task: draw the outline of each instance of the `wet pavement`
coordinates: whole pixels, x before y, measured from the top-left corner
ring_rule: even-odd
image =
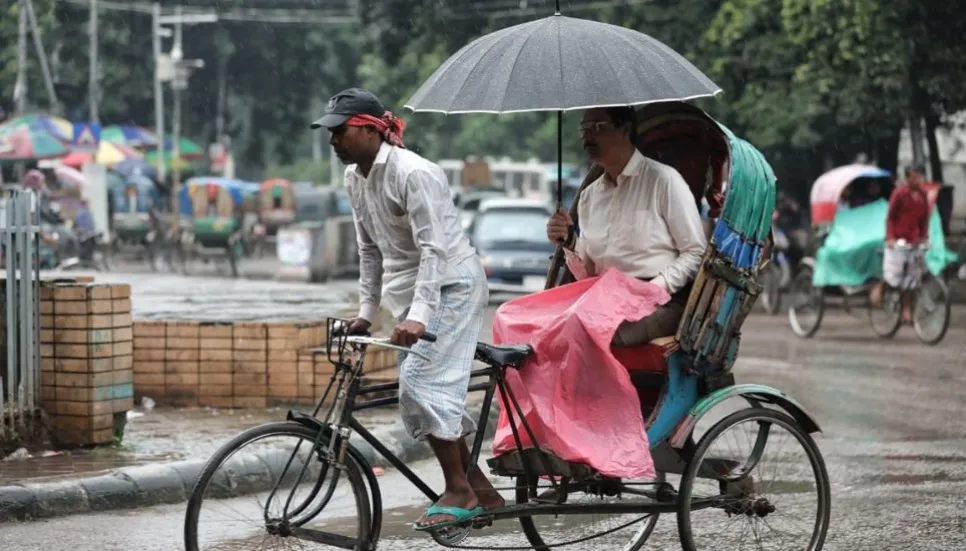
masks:
[[[864,313],[829,313],[815,339],[801,340],[792,335],[784,316],[753,315],[744,326],[741,353],[735,372],[738,383],[763,383],[787,392],[813,414],[824,431],[815,438],[826,463],[832,488],[831,521],[825,550],[966,550],[966,356],[966,308],[956,306],[952,326],[944,342],[932,348],[919,343],[910,328],[903,328],[892,341],[876,339]],[[160,551],[183,549],[184,504],[62,518],[36,523],[0,525],[5,550],[78,549]],[[409,525],[427,503],[399,474],[391,470],[379,478],[386,507],[381,550],[438,549],[429,537],[413,532]],[[518,522],[509,519],[481,532],[463,545],[526,547]],[[645,549],[680,550],[674,515],[662,515]],[[537,524],[542,535],[592,533],[593,519],[547,518]],[[567,547],[575,550],[619,549],[625,541],[612,536]],[[442,480],[432,462],[423,461],[414,466],[436,488]],[[740,549],[741,536],[723,535],[707,549]],[[349,516],[344,494],[337,494],[331,510]],[[330,528],[350,529],[352,519],[324,518]],[[298,543],[287,540],[263,548],[300,549]],[[243,529],[221,528],[238,536],[237,544],[246,541]],[[199,437],[195,452],[207,451]],[[508,486],[508,480],[495,479],[497,486]],[[744,541],[744,548],[757,549],[750,541]],[[334,293],[326,287],[321,296]]]
[[[16,456],[0,463],[0,484],[47,478],[71,478],[81,476],[93,476],[108,469],[157,462],[167,462],[191,459],[206,460],[223,444],[244,430],[263,423],[284,421],[289,408],[275,407],[262,410],[245,410],[202,408],[157,408],[149,409],[139,406],[129,412],[123,440],[121,445],[56,452],[28,449],[32,457],[20,459]],[[358,412],[357,417],[369,427],[395,424],[399,417],[394,408],[380,408]],[[290,409],[312,413],[312,406],[294,406]]]

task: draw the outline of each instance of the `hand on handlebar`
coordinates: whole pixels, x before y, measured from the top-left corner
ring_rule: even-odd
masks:
[[[426,334],[425,327],[422,323],[412,320],[405,320],[394,327],[390,337],[390,342],[400,346],[412,346]]]
[[[369,329],[371,327],[371,323],[363,318],[357,317],[348,322],[347,324],[341,323],[335,327],[335,331],[334,332],[336,336],[351,335],[360,335],[367,336],[370,334]]]

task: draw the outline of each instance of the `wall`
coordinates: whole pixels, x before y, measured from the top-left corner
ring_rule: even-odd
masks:
[[[138,321],[134,323],[133,372],[135,397],[147,396],[159,404],[179,407],[260,408],[279,405],[314,404],[328,384],[334,369],[325,352],[326,322],[252,322]],[[396,354],[392,350],[375,348],[367,352],[365,372],[370,381],[392,380],[395,376]]]

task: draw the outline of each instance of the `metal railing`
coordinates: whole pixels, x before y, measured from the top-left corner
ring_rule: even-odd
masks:
[[[2,285],[4,338],[0,360],[0,441],[17,434],[25,436],[36,428],[32,425],[40,420],[36,414],[39,408],[40,378],[39,335],[40,331],[38,239],[37,198],[30,191],[15,191],[0,200],[0,248],[2,252],[5,279]]]

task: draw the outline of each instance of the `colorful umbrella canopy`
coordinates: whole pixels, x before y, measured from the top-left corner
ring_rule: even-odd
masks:
[[[80,188],[84,188],[88,185],[88,181],[84,175],[76,169],[66,165],[59,165],[53,169],[55,175],[60,182],[67,187]]]
[[[61,117],[47,115],[36,113],[31,113],[14,117],[0,124],[0,133],[7,129],[12,130],[26,128],[32,131],[40,131],[47,132],[59,141],[70,142],[73,137],[73,126],[71,122]]]
[[[133,147],[153,148],[158,145],[157,136],[149,130],[139,126],[129,125],[110,125],[103,129],[101,135],[101,140]]]
[[[180,149],[180,155],[183,160],[195,160],[205,157],[205,150],[199,145],[187,138],[182,137],[179,141]],[[173,156],[173,141],[170,137],[166,137],[165,140],[164,154],[165,162],[169,164]],[[145,158],[154,162],[158,155],[157,149],[147,152]]]
[[[96,154],[82,151],[74,151],[64,157],[61,161],[64,165],[75,167],[79,167],[92,160],[107,167],[111,167],[127,159],[137,158],[141,158],[141,154],[135,150],[127,146],[101,140]]]
[[[13,129],[0,129],[0,160],[32,160],[57,157],[64,155],[68,151],[66,145],[48,132],[43,130],[32,130],[25,126],[21,126]]]

